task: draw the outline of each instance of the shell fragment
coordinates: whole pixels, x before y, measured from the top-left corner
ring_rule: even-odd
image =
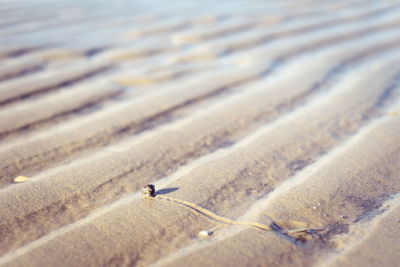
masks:
[[[19,176],[14,179],[14,183],[22,183],[27,181],[31,179],[30,178],[25,176]]]
[[[198,234],[199,237],[206,238],[212,235],[214,233],[211,231],[203,230],[205,231],[200,231]]]

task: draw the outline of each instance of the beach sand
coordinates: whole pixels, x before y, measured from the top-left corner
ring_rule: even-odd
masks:
[[[399,266],[400,255],[400,1],[192,1],[181,2],[156,0],[148,1],[22,1],[0,0],[0,266],[361,266]],[[157,197],[143,197],[140,192],[145,184],[155,184]]]

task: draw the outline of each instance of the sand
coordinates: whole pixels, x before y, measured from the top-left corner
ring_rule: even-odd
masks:
[[[4,1],[0,5],[0,266],[380,266],[397,266],[400,259],[400,63],[400,9],[397,1],[272,1],[256,2],[226,1],[210,2],[189,1],[180,3],[157,1]],[[148,183],[155,184],[159,198],[141,197],[141,188]]]

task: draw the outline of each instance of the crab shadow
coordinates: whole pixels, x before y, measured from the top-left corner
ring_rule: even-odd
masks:
[[[158,190],[156,193],[157,194],[163,195],[166,194],[176,191],[180,188],[177,187],[173,187],[169,188],[166,188]]]

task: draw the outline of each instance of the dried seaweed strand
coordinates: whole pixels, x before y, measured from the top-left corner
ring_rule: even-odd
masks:
[[[211,219],[212,219],[220,223],[232,225],[247,226],[259,229],[266,231],[277,231],[288,234],[289,233],[294,234],[292,233],[315,231],[307,228],[303,228],[289,229],[285,230],[281,229],[276,225],[274,223],[274,227],[260,223],[256,222],[245,222],[235,221],[218,215],[214,213],[209,210],[195,204],[191,202],[174,198],[161,195],[157,195],[155,189],[154,185],[145,185],[142,190],[142,196],[147,198],[154,199],[161,199],[174,202],[184,206],[192,209],[199,213],[204,215]]]

